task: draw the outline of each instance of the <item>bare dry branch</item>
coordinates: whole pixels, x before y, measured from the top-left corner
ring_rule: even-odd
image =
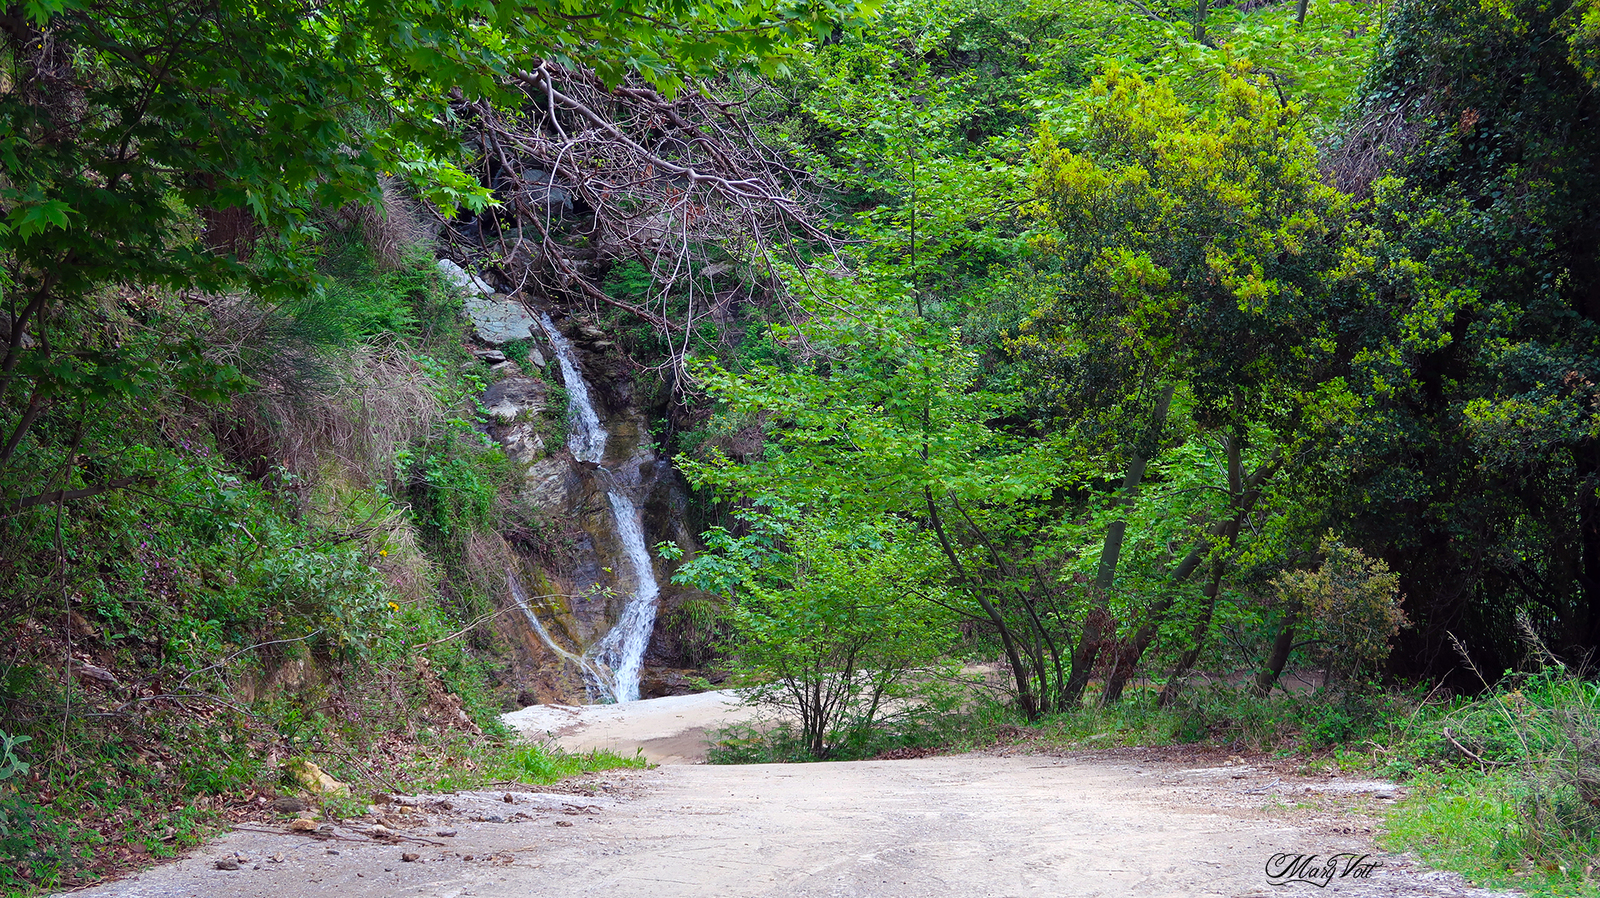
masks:
[[[840,242],[822,224],[811,178],[785,154],[761,138],[761,127],[750,119],[748,97],[719,98],[706,88],[669,99],[639,81],[608,89],[595,75],[544,61],[514,75],[528,102],[511,110],[477,102],[461,108],[483,161],[482,176],[501,202],[497,210],[444,223],[456,255],[498,275],[511,294],[576,298],[595,310],[605,304],[651,323],[673,348],[669,365],[679,365],[694,323],[712,316],[725,321],[730,304],[749,300],[761,292],[716,279],[733,270],[765,272],[776,250],[797,241],[836,255]],[[648,271],[653,283],[643,299],[612,296],[598,282],[611,264],[632,259]]]

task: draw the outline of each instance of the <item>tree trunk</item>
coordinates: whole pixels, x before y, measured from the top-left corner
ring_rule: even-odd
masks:
[[[1175,701],[1182,688],[1182,684],[1194,667],[1203,649],[1213,614],[1225,566],[1224,562],[1220,559],[1213,564],[1212,578],[1207,584],[1203,593],[1205,604],[1192,632],[1190,644],[1181,656],[1168,678],[1158,698],[1158,707],[1170,707]]]
[[[973,589],[975,598],[1000,635],[1018,692],[1018,703],[1029,721],[1037,720],[1040,715],[1039,708],[1031,689],[1028,671],[1018,649],[1015,638],[1003,616],[984,593],[983,586],[970,578],[947,536],[930,490],[925,489],[925,498],[930,517],[930,521],[943,551],[955,570],[959,579]]]
[[[1257,469],[1246,478],[1243,467],[1243,435],[1237,432],[1228,439],[1228,481],[1234,512],[1219,535],[1225,553],[1232,550],[1245,523],[1261,495],[1263,484],[1275,474],[1284,460],[1281,455]],[[1214,559],[1210,579],[1203,592],[1205,604],[1191,636],[1191,642],[1174,667],[1158,699],[1158,706],[1167,707],[1174,703],[1187,677],[1199,659],[1214,611],[1222,580],[1227,568],[1226,555]]]
[[[1252,690],[1255,697],[1264,699],[1269,695],[1280,676],[1294,645],[1295,625],[1297,621],[1297,614],[1292,610],[1281,626],[1265,665],[1256,675]]]
[[[1102,697],[1102,706],[1109,706],[1119,701],[1127,683],[1133,676],[1144,653],[1152,642],[1174,601],[1174,596],[1170,593],[1153,604],[1147,613],[1146,620],[1136,632],[1127,648],[1120,651]],[[1170,578],[1174,585],[1180,584],[1187,580],[1198,567],[1209,547],[1209,542],[1202,540],[1183,560],[1173,572]]]
[[[1298,24],[1303,26],[1307,17],[1308,5],[1309,0],[1298,0],[1297,7],[1296,18]]]
[[[1115,634],[1115,621],[1109,613],[1109,595],[1114,583],[1127,523],[1126,518],[1120,518],[1109,525],[1097,568],[1093,599],[1094,605],[1086,619],[1072,658],[1069,678],[1061,692],[1061,710],[1070,709],[1078,704],[1090,678],[1101,645],[1106,638]],[[1169,384],[1158,397],[1146,436],[1133,446],[1128,467],[1117,503],[1123,509],[1132,508],[1150,456],[1154,455],[1175,388]]]

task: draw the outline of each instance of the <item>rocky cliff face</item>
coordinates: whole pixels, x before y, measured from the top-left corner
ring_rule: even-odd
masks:
[[[473,318],[480,359],[494,378],[480,399],[487,415],[482,430],[499,444],[521,473],[515,518],[503,529],[508,585],[497,627],[514,649],[507,686],[522,704],[557,702],[580,703],[597,699],[574,658],[592,649],[614,626],[637,587],[607,494],[614,489],[625,493],[641,510],[646,545],[669,540],[691,548],[696,539],[683,520],[687,488],[669,459],[657,452],[636,395],[628,363],[602,331],[586,320],[551,309],[552,321],[573,347],[595,411],[608,436],[600,463],[578,460],[566,444],[566,404],[560,368],[524,297],[481,293],[467,308]],[[651,564],[660,589],[659,608],[640,680],[643,697],[689,691],[694,676],[672,631],[676,611],[697,593],[671,584],[672,565],[651,551]],[[514,608],[511,580],[519,587],[543,634]],[[531,346],[524,363],[507,358],[503,348],[522,350]],[[468,290],[488,287],[467,281]]]

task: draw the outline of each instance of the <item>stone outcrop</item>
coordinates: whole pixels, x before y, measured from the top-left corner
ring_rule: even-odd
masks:
[[[449,284],[465,294],[465,309],[473,325],[475,338],[488,346],[495,347],[511,342],[531,340],[538,329],[537,321],[524,304],[514,297],[496,291],[483,279],[466,271],[449,259],[439,259],[437,265]],[[541,367],[545,364],[541,357],[533,363]]]

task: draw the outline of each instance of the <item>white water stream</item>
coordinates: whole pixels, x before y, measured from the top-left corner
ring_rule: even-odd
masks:
[[[639,699],[639,680],[644,656],[656,617],[659,589],[643,533],[641,512],[610,471],[600,466],[597,475],[605,485],[619,540],[631,568],[635,589],[617,623],[581,657],[580,665],[588,685],[605,701],[626,702]],[[598,417],[572,346],[547,315],[541,313],[540,322],[554,349],[568,397],[569,438],[566,444],[576,459],[599,466],[604,457],[607,435]],[[550,639],[536,619],[533,626],[548,644]],[[557,649],[559,654],[571,657],[571,653]]]

